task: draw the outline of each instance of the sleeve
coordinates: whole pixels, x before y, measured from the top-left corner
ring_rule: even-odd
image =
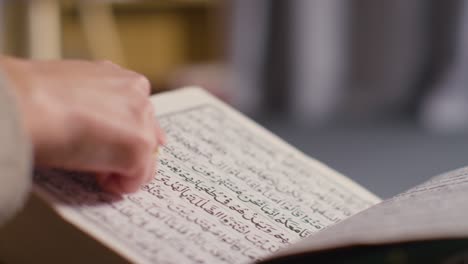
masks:
[[[19,110],[17,107],[14,94],[3,76],[0,76],[0,225],[11,217],[17,211],[21,208],[26,199],[31,186],[32,178],[32,156],[31,145],[27,136],[21,120]]]

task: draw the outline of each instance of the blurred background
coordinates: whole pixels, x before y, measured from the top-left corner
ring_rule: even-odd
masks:
[[[385,199],[437,174],[468,164],[468,2],[461,0],[289,0],[224,0],[93,1],[65,0],[2,0],[0,7],[0,49],[4,54],[37,59],[75,58],[97,60],[106,59],[146,75],[151,81],[155,93],[187,85],[201,85],[306,153],[345,174]]]

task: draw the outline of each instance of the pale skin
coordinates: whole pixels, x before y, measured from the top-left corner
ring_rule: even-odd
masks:
[[[24,125],[33,145],[35,166],[49,167],[94,173],[98,182],[104,190],[116,193],[135,192],[140,186],[154,177],[157,149],[164,141],[164,136],[154,116],[153,107],[149,101],[150,87],[149,81],[142,75],[120,67],[107,61],[95,62],[72,60],[44,61],[23,60],[10,57],[0,57],[0,64],[12,90],[16,96]]]

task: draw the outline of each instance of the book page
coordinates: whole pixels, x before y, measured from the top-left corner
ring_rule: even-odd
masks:
[[[300,242],[293,247],[284,250],[278,253],[276,257],[298,254],[333,248],[356,245],[373,245],[434,239],[447,239],[466,238],[468,234],[468,226],[466,222],[468,212],[465,210],[468,198],[468,166],[436,177],[428,181],[362,212],[344,221],[310,237]]]
[[[91,176],[61,171],[37,171],[35,178],[35,184],[38,192],[51,201],[54,207],[64,218],[134,262],[139,263],[248,263],[260,260],[295,242],[361,211],[378,202],[378,198],[353,182],[316,161],[308,158],[270,133],[200,89],[192,88],[159,95],[152,98],[161,126],[165,130],[168,143],[161,148],[158,166],[154,179],[135,193],[118,197],[99,191]]]

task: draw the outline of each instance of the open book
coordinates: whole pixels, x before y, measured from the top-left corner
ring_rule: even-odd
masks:
[[[468,169],[461,169],[435,178],[393,198],[382,202],[379,198],[339,173],[308,157],[199,88],[187,88],[151,97],[160,122],[167,135],[168,143],[161,148],[154,179],[134,194],[118,196],[100,191],[90,175],[53,170],[35,172],[33,195],[24,211],[0,230],[0,262],[14,263],[249,263],[261,261],[283,263],[307,261],[317,263],[351,263],[355,260],[377,261],[383,259],[410,260],[421,251],[433,261],[456,259],[468,246],[464,239],[468,234]]]

